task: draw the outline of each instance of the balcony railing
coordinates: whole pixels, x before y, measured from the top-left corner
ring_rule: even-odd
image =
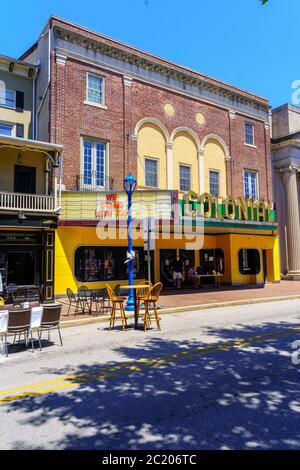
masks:
[[[96,172],[92,172],[84,175],[77,175],[77,191],[94,191],[113,190],[113,178],[108,176],[101,177]]]
[[[0,192],[0,210],[7,210],[7,209],[19,211],[36,212],[53,212],[55,208],[54,205],[54,197],[45,195],[41,195],[18,193]]]

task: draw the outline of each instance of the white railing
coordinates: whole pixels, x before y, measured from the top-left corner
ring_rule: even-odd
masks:
[[[55,208],[54,207],[54,197],[45,195],[41,195],[18,193],[0,192],[0,209],[8,209],[21,211],[44,212],[53,212]]]

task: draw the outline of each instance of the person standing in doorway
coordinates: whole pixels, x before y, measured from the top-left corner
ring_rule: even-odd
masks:
[[[181,287],[182,280],[183,276],[182,272],[183,270],[182,262],[179,255],[178,256],[177,254],[176,259],[173,265],[173,283],[175,288],[180,289]]]

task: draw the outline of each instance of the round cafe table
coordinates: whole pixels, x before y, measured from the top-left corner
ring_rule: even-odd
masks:
[[[150,287],[150,283],[149,286],[146,284],[136,284],[134,285],[126,285],[120,286],[120,289],[123,290],[133,289],[134,295],[134,317],[135,321],[134,328],[137,329],[138,329],[138,321],[137,302],[137,297],[136,299],[137,294],[137,290],[142,289],[146,289],[144,288]]]

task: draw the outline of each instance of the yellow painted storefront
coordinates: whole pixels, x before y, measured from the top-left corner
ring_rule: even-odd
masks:
[[[182,217],[186,210],[178,199],[178,191],[160,190],[162,191],[135,191],[133,199],[133,217],[136,222],[139,236],[133,243],[138,252],[140,269],[138,278],[144,278],[147,271],[144,267],[144,236],[142,220],[147,216],[156,219],[155,234],[156,238],[151,260],[152,268],[152,282],[162,280],[162,254],[167,250],[186,252],[188,246],[191,262],[196,266],[202,265],[201,257],[206,250],[219,250],[222,254],[222,272],[221,283],[228,285],[261,285],[265,282],[280,282],[279,253],[277,227],[274,210],[260,201],[256,201],[254,212],[249,200],[249,216],[243,218],[239,216],[240,205],[235,206],[235,215],[229,213],[224,198],[216,215],[215,206],[211,205],[207,218],[203,218],[203,237],[194,239],[198,242],[197,245],[186,244],[191,240],[186,236],[194,234],[195,220],[189,225],[185,235],[178,236],[188,218]],[[59,226],[56,232],[55,278],[55,295],[64,295],[68,287],[75,291],[82,285],[92,288],[104,287],[107,281],[95,270],[98,281],[75,277],[75,255],[81,247],[82,251],[95,250],[102,253],[97,259],[97,269],[103,269],[105,256],[103,252],[111,249],[114,253],[115,262],[122,267],[126,258],[127,238],[126,218],[127,197],[124,192],[109,191],[96,193],[66,192],[62,193],[62,209]],[[241,257],[241,250],[255,251],[257,261],[256,274],[247,274],[240,271]],[[106,277],[113,286],[121,281],[127,282],[127,275],[117,279],[114,271],[114,279]],[[164,233],[164,222],[168,222],[169,234]],[[229,197],[230,204],[234,198]],[[196,227],[200,219],[196,219]],[[126,271],[122,268],[118,273]],[[203,200],[202,195],[197,200]]]
[[[266,234],[232,233],[216,234],[206,233],[204,239],[202,250],[219,249],[224,252],[224,271],[221,282],[227,285],[244,285],[248,284],[263,285],[262,251],[266,249],[267,271],[267,282],[280,282],[280,276],[278,238],[276,234]],[[75,255],[76,249],[82,246],[89,247],[101,246],[106,247],[127,247],[127,242],[124,236],[120,239],[118,230],[116,238],[103,241],[99,240],[95,226],[73,226],[60,226],[56,232],[55,288],[56,295],[64,294],[69,286],[75,293],[82,284],[90,288],[105,287],[106,281],[85,282],[79,281],[74,276]],[[154,261],[154,282],[161,280],[161,273],[160,254],[161,250],[168,249],[184,250],[186,246],[186,241],[175,239],[173,235],[168,239],[163,239],[161,233],[155,243]],[[239,270],[239,253],[240,249],[258,249],[260,260],[260,269],[258,275],[249,275],[241,274]],[[200,249],[193,250],[195,265],[198,266],[200,262]],[[134,247],[143,247],[143,240],[138,240],[134,243]],[[127,282],[125,278],[110,282],[113,286],[121,281]]]

